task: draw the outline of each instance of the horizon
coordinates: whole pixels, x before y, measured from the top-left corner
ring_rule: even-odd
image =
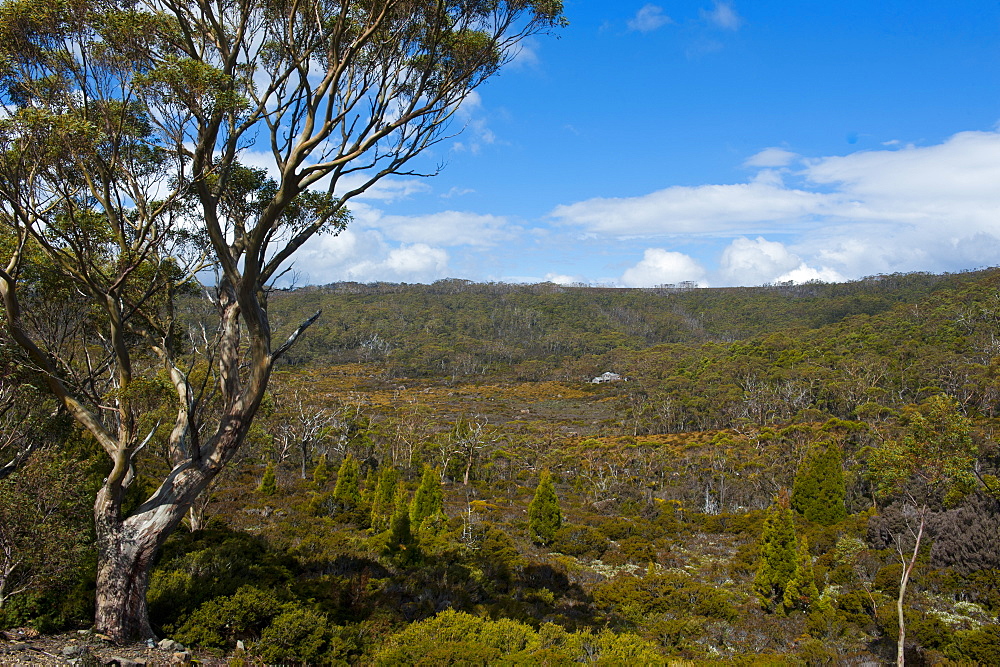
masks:
[[[824,281],[817,279],[800,282],[792,280],[751,285],[703,286],[690,281],[633,287],[612,284],[560,283],[549,281],[534,282],[477,281],[458,277],[446,277],[427,282],[386,281],[382,280],[364,282],[353,280],[342,280],[320,284],[302,284],[273,287],[277,291],[291,291],[320,288],[329,288],[344,285],[356,285],[364,287],[377,287],[381,286],[398,287],[420,286],[431,287],[435,285],[460,282],[473,286],[485,286],[528,287],[550,286],[562,289],[597,289],[620,290],[660,290],[677,291],[700,290],[751,289],[770,289],[796,287],[844,285],[855,283],[872,282],[896,276],[911,276],[922,275],[940,277],[974,274],[1000,270],[1000,265],[993,265],[955,271],[934,272],[916,271],[872,274],[840,281]]]

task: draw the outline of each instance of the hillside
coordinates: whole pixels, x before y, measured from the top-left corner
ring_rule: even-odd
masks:
[[[482,374],[513,366],[524,379],[537,379],[568,362],[617,350],[636,350],[667,343],[727,342],[790,328],[816,328],[855,315],[876,315],[899,305],[916,303],[937,291],[953,289],[982,277],[982,272],[941,276],[922,274],[879,276],[844,284],[777,285],[768,287],[699,289],[684,287],[637,289],[563,287],[549,283],[537,285],[476,284],[458,280],[439,281],[431,285],[364,284],[346,283],[271,293],[272,322],[291,329],[320,309],[325,314],[287,360],[292,364],[385,361],[387,372],[401,376]]]
[[[432,285],[342,285],[272,293],[273,320],[287,330],[319,308],[324,314],[276,377],[247,446],[195,509],[192,527],[170,537],[152,577],[148,601],[156,631],[203,650],[247,659],[291,663],[410,664],[447,661],[630,664],[852,664],[895,659],[900,575],[913,551],[911,581],[904,595],[908,663],[996,664],[1000,659],[1000,507],[995,444],[1000,270],[945,276],[887,276],[846,284],[711,290],[688,289],[630,290],[470,284],[453,280]],[[0,623],[51,628],[87,624],[87,571],[71,587],[14,599],[0,611]],[[553,480],[561,518],[550,531],[538,523],[536,489],[546,470]],[[150,480],[167,466],[161,452],[149,447]],[[597,385],[588,379],[612,369],[628,380]],[[938,448],[916,469],[909,465],[931,444]],[[939,460],[950,462],[939,478],[926,477]],[[918,516],[927,535],[914,553]]]

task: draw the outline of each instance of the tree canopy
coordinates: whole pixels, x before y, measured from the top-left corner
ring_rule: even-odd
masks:
[[[99,549],[97,629],[115,638],[152,634],[145,615],[146,564],[192,503],[233,456],[250,431],[274,365],[319,314],[308,317],[276,343],[268,315],[267,290],[305,242],[318,234],[339,232],[349,222],[348,202],[388,175],[422,173],[410,164],[421,152],[449,136],[449,121],[467,96],[509,60],[521,39],[561,24],[561,3],[550,0],[470,2],[456,0],[226,1],[120,2],[116,0],[11,0],[0,5],[0,220],[8,231],[0,277],[8,333],[45,380],[49,390],[108,453],[111,469],[95,503]],[[88,312],[89,328],[82,338],[55,341],[29,314],[36,306],[34,273],[50,270]],[[164,450],[170,469],[148,500],[126,517],[121,499],[137,477],[138,453],[151,443]],[[213,315],[194,327],[181,324],[176,313],[176,296],[197,290],[206,272],[214,272]],[[149,404],[172,404],[173,415],[150,421]]]

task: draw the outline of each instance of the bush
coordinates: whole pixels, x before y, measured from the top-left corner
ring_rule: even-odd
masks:
[[[426,665],[449,664],[520,664],[524,665],[588,663],[602,665],[622,665],[629,664],[658,665],[667,663],[652,644],[632,634],[616,634],[606,629],[598,634],[582,633],[568,633],[565,629],[547,622],[537,632],[527,625],[510,619],[491,620],[449,610],[433,618],[411,625],[390,639],[386,646],[376,653],[371,662],[378,665],[419,664]]]
[[[687,573],[669,571],[662,573],[648,572],[643,578],[622,575],[596,586],[593,592],[594,603],[597,607],[614,613],[627,623],[637,627],[647,623],[655,615],[664,614],[672,618],[708,617],[731,621],[736,618],[737,612],[730,602],[727,594],[717,588],[694,581]]]
[[[827,526],[834,525],[847,517],[844,500],[846,496],[843,468],[843,454],[836,442],[818,446],[803,462],[796,474],[792,491],[791,504],[793,509],[810,521]]]
[[[330,634],[330,630],[326,616],[309,609],[292,604],[285,604],[282,612],[261,633],[260,640],[253,650],[265,663],[272,663],[291,660],[307,663],[315,663],[321,659],[327,647]]]
[[[253,642],[259,639],[263,632],[282,611],[282,605],[274,593],[249,586],[240,587],[232,596],[217,597],[203,604],[195,610],[174,634],[174,638],[183,644],[215,649],[232,648],[237,640]]]
[[[968,630],[956,632],[954,642],[945,649],[944,653],[948,658],[965,663],[969,661],[982,665],[1000,665],[1000,625],[991,625],[972,630]]]
[[[448,610],[435,617],[410,625],[400,633],[391,638],[387,645],[374,656],[373,663],[381,665],[416,664],[488,664],[528,648],[537,648],[539,644],[538,637],[531,627],[509,619],[494,621],[473,616],[463,612]]]
[[[233,595],[240,587],[252,585],[264,588],[279,588],[292,580],[291,568],[295,565],[288,558],[272,552],[260,537],[222,527],[213,526],[208,529],[191,533],[177,532],[169,538],[151,575],[147,598],[151,623],[167,632],[172,632],[195,609],[214,598]]]
[[[529,530],[531,538],[535,543],[545,546],[551,544],[562,524],[562,518],[559,503],[549,471],[543,470],[534,497],[528,508]]]
[[[588,526],[578,526],[564,526],[556,531],[550,545],[551,550],[576,557],[586,557],[594,559],[599,559],[611,544],[598,530]]]
[[[258,487],[257,488],[257,492],[264,496],[269,497],[275,495],[277,491],[277,486],[274,462],[269,462],[265,470]]]
[[[33,606],[38,614],[50,615],[55,611],[41,604],[44,599],[55,601],[82,576],[80,564],[92,554],[89,504],[81,465],[50,450],[34,453],[23,467],[0,481],[0,615],[5,607],[25,595],[32,595],[32,604],[20,607],[22,611]]]

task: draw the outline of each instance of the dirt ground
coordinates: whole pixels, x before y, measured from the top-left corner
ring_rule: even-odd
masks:
[[[127,644],[119,644],[89,631],[83,631],[54,635],[41,635],[30,629],[22,628],[0,632],[0,665],[23,665],[27,666],[74,665],[80,667],[117,666],[122,667],[182,665],[200,665],[208,667],[227,665],[229,660],[219,657],[190,652],[180,647],[163,648],[142,642]]]

